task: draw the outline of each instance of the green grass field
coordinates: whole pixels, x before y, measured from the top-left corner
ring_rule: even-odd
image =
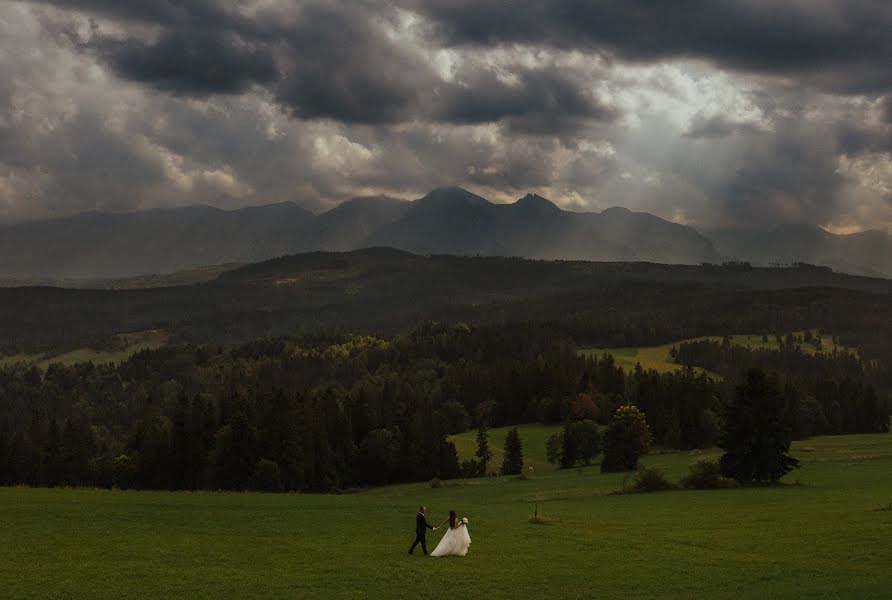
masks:
[[[601,348],[584,348],[579,350],[580,354],[599,357],[610,353],[614,358],[616,364],[626,370],[632,370],[639,362],[644,370],[652,369],[662,373],[673,372],[682,367],[673,361],[670,355],[671,349],[681,343],[689,341],[710,340],[721,342],[722,336],[703,336],[656,346],[642,347]],[[745,334],[731,336],[731,344],[754,349],[777,349],[779,345],[773,336],[769,336],[768,342],[764,341],[762,335]],[[824,352],[833,350],[853,352],[854,350],[835,344],[831,335],[821,335],[821,347]],[[817,351],[817,347],[813,344],[802,344],[803,350],[808,353],[813,353]],[[721,377],[704,369],[694,368],[699,372],[705,372],[716,379]],[[805,332],[799,331],[794,334],[800,336]]]
[[[804,466],[779,487],[611,495],[622,485],[623,475],[601,474],[596,467],[566,471],[538,467],[531,481],[497,478],[449,482],[437,490],[426,484],[399,485],[346,495],[292,495],[0,489],[0,597],[19,598],[466,598],[470,599],[537,598],[889,598],[892,587],[892,511],[877,510],[892,501],[892,434],[813,438],[794,446]],[[426,502],[433,522],[444,519],[450,507],[469,517],[473,542],[468,557],[436,559],[405,555],[413,536],[415,507]],[[645,462],[660,466],[675,480],[703,453],[649,455]],[[535,448],[534,440],[544,440],[547,428],[524,427],[521,434],[531,461],[541,461],[545,450]],[[535,506],[556,520],[553,525],[531,525],[527,521]],[[501,431],[494,431],[491,445],[498,448]],[[430,547],[436,544],[441,532],[429,534]]]
[[[558,425],[548,425],[532,424],[519,427],[524,453],[525,465],[533,468],[534,473],[556,469],[553,465],[548,464],[546,457],[545,446],[547,438],[561,429]],[[488,471],[492,473],[498,473],[505,455],[503,450],[507,433],[510,428],[493,428],[488,431],[489,446],[493,456],[490,462]],[[477,432],[473,431],[451,436],[450,440],[455,444],[460,460],[475,459]]]

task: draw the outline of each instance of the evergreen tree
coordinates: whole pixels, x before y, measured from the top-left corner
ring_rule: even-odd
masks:
[[[477,433],[477,446],[476,455],[478,462],[480,476],[486,476],[488,471],[488,464],[492,457],[492,453],[489,449],[488,442],[488,432],[485,424],[481,423]]]
[[[719,445],[725,452],[720,461],[722,474],[743,483],[755,483],[774,482],[800,464],[788,454],[791,441],[791,432],[784,423],[782,411],[784,406],[776,375],[768,376],[762,369],[753,368],[748,371],[745,381],[736,387],[733,401],[727,406],[724,435]]]
[[[549,464],[560,464],[561,460],[563,443],[563,431],[560,431],[548,437],[546,444],[546,456]]]
[[[560,458],[560,469],[572,468],[576,464],[578,457],[578,449],[576,443],[576,439],[571,428],[569,420],[565,424],[562,436],[562,442]]]
[[[504,475],[519,475],[523,470],[523,462],[522,443],[517,429],[515,426],[507,433],[504,450],[504,457],[501,472]]]

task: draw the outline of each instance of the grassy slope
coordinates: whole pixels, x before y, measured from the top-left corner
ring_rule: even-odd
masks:
[[[154,330],[148,331],[115,335],[119,350],[102,351],[89,348],[83,348],[59,354],[53,353],[46,354],[20,355],[5,357],[0,357],[0,367],[23,363],[45,369],[49,364],[56,363],[68,366],[80,363],[90,362],[97,363],[118,363],[143,350],[160,348],[169,342],[169,336],[164,330]]]
[[[892,435],[816,438],[796,445],[805,466],[791,477],[803,486],[609,496],[621,485],[622,475],[601,475],[595,467],[569,471],[543,471],[527,482],[502,477],[451,483],[439,490],[423,484],[393,486],[352,495],[334,496],[0,489],[0,588],[6,597],[35,598],[86,596],[97,598],[237,597],[362,598],[458,597],[471,599],[560,597],[685,598],[887,598],[892,585],[889,557],[892,552],[892,511],[874,510],[892,499]],[[413,534],[413,512],[420,501],[428,504],[433,522],[453,508],[470,517],[473,542],[468,558],[426,559],[404,555]],[[647,458],[677,479],[698,456],[679,452]],[[527,524],[533,504],[561,521],[553,527]],[[440,538],[438,532],[430,534],[431,546]]]
[[[639,361],[645,370],[653,369],[659,372],[672,372],[682,368],[677,363],[673,362],[670,356],[670,350],[675,346],[686,341],[707,340],[722,341],[721,336],[706,336],[650,347],[598,348],[581,348],[580,353],[599,357],[606,353],[612,354],[617,365],[629,370],[633,369]],[[731,344],[757,349],[761,348],[776,349],[780,346],[773,336],[769,336],[769,342],[764,342],[761,335],[744,334],[731,336]],[[825,335],[821,337],[823,351],[830,351],[834,349],[841,351],[853,351],[842,346],[833,344],[832,336]],[[803,344],[804,351],[813,353],[817,350],[813,345]],[[719,377],[717,374],[709,373],[714,377]],[[705,371],[697,367],[697,371]],[[795,334],[801,335],[802,331]]]
[[[532,424],[519,427],[525,462],[525,466],[533,466],[534,472],[540,472],[544,470],[553,470],[555,467],[547,463],[545,449],[545,445],[547,438],[559,430],[560,426]],[[493,455],[489,467],[489,471],[494,473],[499,471],[504,457],[503,447],[509,427],[489,429],[488,434],[490,451]],[[460,460],[475,459],[477,433],[473,431],[451,436],[450,438],[456,446]]]

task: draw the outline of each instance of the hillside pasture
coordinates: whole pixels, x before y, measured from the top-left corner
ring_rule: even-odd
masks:
[[[683,367],[672,360],[671,350],[682,343],[707,340],[722,343],[722,336],[701,336],[655,346],[608,348],[580,348],[579,354],[601,358],[605,354],[612,355],[616,364],[627,371],[633,370],[638,363],[644,370],[655,370],[661,373],[674,372]],[[760,349],[777,350],[780,346],[774,335],[769,335],[766,341],[761,334],[738,334],[729,336],[731,344],[755,350]],[[832,335],[825,334],[818,336],[817,330],[812,330],[814,337],[821,339],[820,351],[827,352],[837,351],[842,352],[855,352],[855,350],[835,343]],[[816,343],[802,343],[802,348],[805,353],[812,354],[820,350]],[[722,378],[718,375],[696,367],[696,372],[704,372],[716,379]],[[794,332],[795,336],[802,337],[805,330]]]
[[[18,364],[33,365],[45,370],[50,364],[61,364],[67,366],[89,362],[96,364],[105,363],[121,363],[140,351],[160,348],[169,343],[170,337],[165,330],[151,330],[146,331],[120,334],[113,337],[110,349],[99,350],[87,347],[63,352],[51,352],[39,354],[21,354],[4,357],[0,356],[0,367],[9,366]]]
[[[561,598],[888,598],[892,583],[892,511],[880,509],[892,502],[892,434],[813,438],[793,445],[804,466],[780,486],[617,495],[625,475],[600,473],[597,466],[564,471],[540,469],[527,481],[504,477],[449,481],[436,490],[427,483],[400,485],[341,495],[151,492],[10,488],[0,489],[0,590],[9,598],[329,598],[333,599],[455,597],[472,599]],[[431,522],[440,525],[450,509],[469,517],[473,542],[467,558],[434,559],[405,555],[413,536],[415,511],[419,503],[428,505]],[[693,462],[716,451],[651,455],[644,462],[663,468],[670,479],[678,480]],[[547,526],[527,522],[535,509],[552,518]],[[533,432],[527,430],[528,456],[534,457]],[[429,533],[429,549],[438,542],[443,530]]]

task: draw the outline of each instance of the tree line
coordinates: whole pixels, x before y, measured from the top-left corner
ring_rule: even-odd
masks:
[[[638,368],[626,374],[610,356],[581,356],[573,339],[539,323],[511,323],[480,326],[427,323],[404,335],[374,336],[264,339],[233,347],[177,346],[142,352],[117,365],[50,365],[45,371],[23,366],[0,368],[0,484],[99,486],[148,489],[252,489],[276,491],[329,491],[396,482],[478,475],[488,449],[474,461],[460,462],[449,435],[473,429],[533,422],[608,425],[620,406],[635,405],[644,413],[655,442],[678,448],[708,447],[717,442],[731,390],[729,384],[688,368],[668,374]],[[839,385],[821,392],[845,414],[857,414],[864,398],[843,383],[850,377],[856,389],[868,390],[863,363],[860,376],[854,366],[838,365]],[[779,363],[785,384],[800,382],[810,367]],[[861,421],[843,419],[834,434],[863,429]],[[803,366],[813,361],[851,361],[850,356],[830,359],[818,354],[799,357]],[[871,427],[880,423],[888,396],[879,396]],[[502,471],[515,473],[522,461],[513,456]],[[564,439],[593,451],[582,436]],[[574,433],[585,432],[585,425],[572,425]],[[784,389],[785,402],[796,396]]]
[[[795,440],[821,434],[874,433],[889,431],[889,370],[877,360],[864,361],[854,350],[833,348],[826,352],[822,347],[820,339],[807,330],[802,334],[776,334],[770,338],[777,341],[777,347],[749,348],[733,344],[726,336],[722,341],[706,340],[684,342],[672,351],[676,361],[684,365],[701,367],[735,381],[752,368],[778,374],[785,419]],[[768,343],[769,335],[762,339]]]

